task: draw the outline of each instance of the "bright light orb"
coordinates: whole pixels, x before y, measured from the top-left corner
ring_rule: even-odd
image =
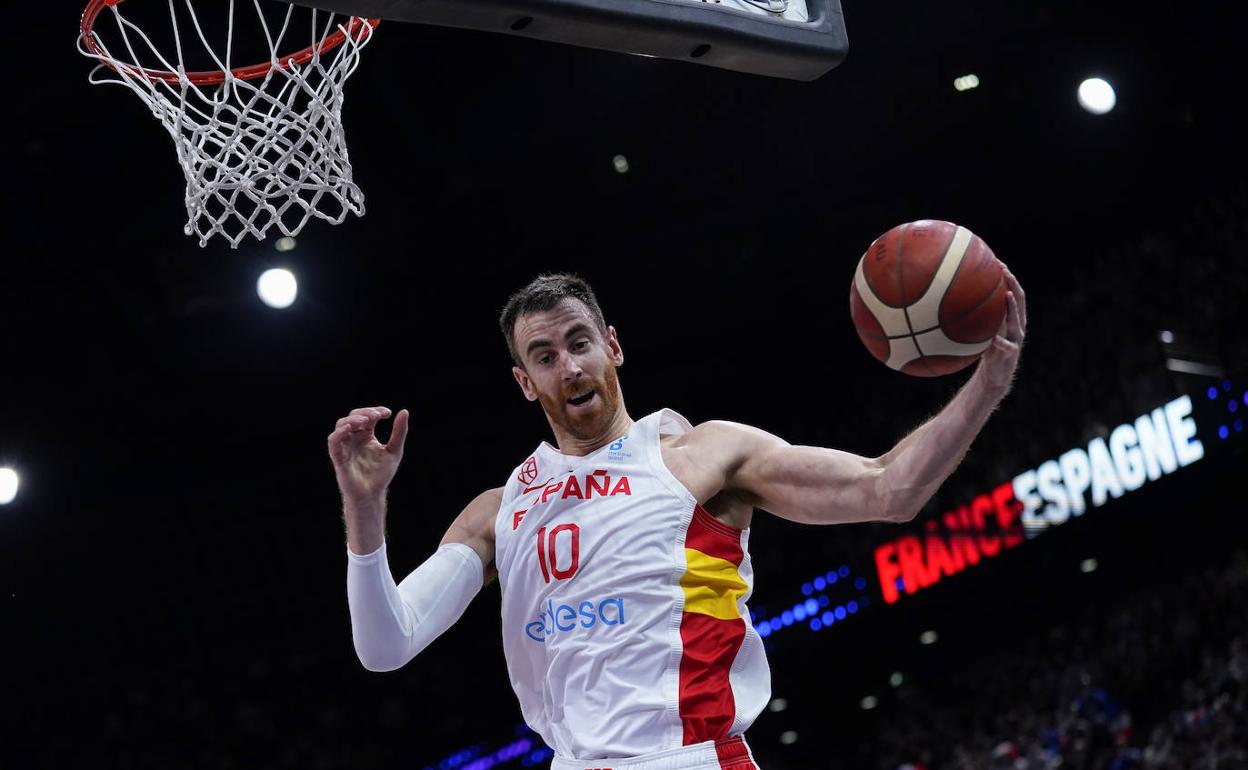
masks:
[[[8,504],[12,502],[16,497],[20,482],[20,478],[17,473],[12,468],[0,468],[0,505]]]
[[[960,92],[970,90],[976,88],[980,85],[980,81],[977,75],[973,74],[962,76],[954,79],[954,86],[956,90]]]
[[[629,171],[629,163],[627,157],[621,154],[618,154],[613,157],[613,167],[617,173],[624,174]]]
[[[270,307],[277,309],[285,309],[293,304],[297,295],[297,282],[295,277],[289,270],[276,268],[265,271],[257,281],[257,291],[262,301]]]
[[[1112,86],[1102,78],[1090,78],[1083,81],[1078,88],[1078,101],[1083,108],[1090,113],[1100,115],[1110,112],[1116,106],[1116,95]]]

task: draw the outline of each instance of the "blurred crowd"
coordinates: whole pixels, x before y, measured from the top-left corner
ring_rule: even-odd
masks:
[[[1111,611],[1089,606],[1078,618],[1052,629],[1046,636],[956,676],[949,701],[939,701],[923,690],[902,688],[897,716],[889,721],[881,737],[885,750],[878,767],[894,770],[909,766],[931,770],[1129,770],[1225,770],[1248,767],[1248,605],[1241,600],[1248,588],[1248,552],[1240,550],[1229,565],[1206,569],[1158,589],[1146,591]]]

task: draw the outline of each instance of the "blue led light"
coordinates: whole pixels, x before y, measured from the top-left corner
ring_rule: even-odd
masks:
[[[866,580],[860,577],[855,579],[853,584],[856,590],[864,590],[866,586]]]
[[[786,609],[781,615],[781,621],[784,626],[790,626],[794,621],[794,617],[792,612]]]
[[[842,606],[837,606],[834,611],[837,620],[844,620],[847,614],[845,608]]]
[[[904,578],[899,577],[895,579],[895,586],[896,590],[901,591],[905,590],[905,585]]]
[[[835,621],[835,614],[831,611],[826,611],[822,614],[821,619],[825,626],[831,626]]]
[[[858,612],[859,607],[857,602],[852,600],[847,603],[846,607],[851,614]]]
[[[771,630],[770,625],[764,624],[756,627],[756,631],[761,638],[766,638],[771,634]]]
[[[805,619],[807,615],[804,604],[797,604],[792,610],[792,615],[795,621],[801,621]]]
[[[809,626],[812,631],[818,631],[822,628],[822,624],[819,618],[815,618],[809,621]]]
[[[822,595],[818,597],[818,602],[820,607],[827,607],[829,603],[829,599],[826,595]]]
[[[522,759],[522,765],[529,768],[542,763],[553,756],[553,752],[548,748],[544,747],[533,751]]]
[[[832,585],[836,583],[838,579],[838,577],[835,571],[831,571],[826,574],[825,578],[828,585]]]
[[[827,585],[825,578],[821,576],[814,579],[813,584],[815,590],[820,591],[824,590]]]
[[[1210,386],[1207,391],[1207,396],[1209,400],[1216,400],[1218,393],[1217,388],[1213,386]]]
[[[804,605],[807,615],[813,616],[817,614],[819,609],[819,603],[813,598],[807,600]]]
[[[1243,423],[1242,419],[1236,419],[1234,423],[1234,428],[1236,432],[1242,431],[1243,427]]]
[[[1229,436],[1229,431],[1226,425],[1220,425],[1218,429],[1218,434],[1221,439],[1225,439]]]
[[[843,565],[838,568],[838,573],[840,577],[844,578],[849,577],[850,571],[847,565]]]
[[[1223,381],[1222,385],[1223,391],[1228,392],[1232,389],[1232,384],[1229,379]]]
[[[808,596],[812,594],[814,589],[810,583],[804,583],[801,587],[801,591],[804,595]]]
[[[779,631],[783,625],[781,618],[776,617],[770,620],[770,627],[772,631]]]
[[[1237,400],[1233,399],[1228,402],[1228,410],[1231,412],[1236,412],[1239,405]]]
[[[1248,391],[1245,391],[1242,397],[1242,399],[1245,405],[1248,405]]]

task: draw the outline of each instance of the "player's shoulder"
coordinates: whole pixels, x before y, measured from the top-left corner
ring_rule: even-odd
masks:
[[[492,523],[502,503],[504,490],[503,486],[482,491],[463,510],[461,517],[469,521],[483,524]]]
[[[496,511],[498,507],[501,503],[504,495],[505,487],[495,487],[484,491],[479,494],[469,503],[469,507],[473,507],[488,508],[492,507]]]
[[[716,441],[728,440],[751,441],[769,438],[775,439],[776,437],[764,430],[744,423],[719,419],[699,423],[693,426],[690,430],[678,437],[693,442]]]
[[[689,431],[670,438],[672,448],[692,449],[699,454],[711,454],[729,459],[738,458],[757,450],[786,443],[777,437],[763,430],[747,424],[725,420],[710,420],[694,425]]]

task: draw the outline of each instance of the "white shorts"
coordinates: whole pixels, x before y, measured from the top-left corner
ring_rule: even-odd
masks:
[[[637,757],[590,760],[571,760],[555,758],[550,770],[759,770],[743,737],[738,736],[717,741],[709,741]]]

